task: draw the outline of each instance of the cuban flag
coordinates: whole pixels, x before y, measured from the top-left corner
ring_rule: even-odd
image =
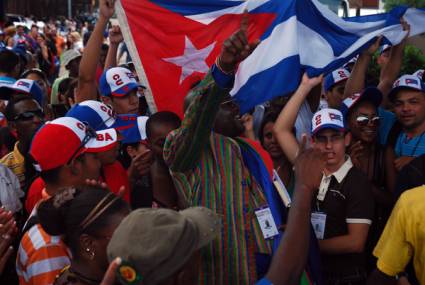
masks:
[[[233,0],[119,0],[117,4],[117,14],[124,37],[143,85],[147,86],[146,99],[152,111],[169,110],[181,115],[183,111],[183,100],[189,89],[206,74],[220,52],[223,41],[239,29],[244,10],[249,11],[249,22],[248,37],[250,41],[260,39],[261,43],[251,55],[240,64],[236,74],[235,83],[231,93],[240,105],[242,114],[257,105],[278,96],[289,94],[297,88],[304,72],[311,76],[327,73],[339,68],[374,42],[379,35],[383,35],[385,44],[397,45],[406,35],[399,22],[402,16],[411,26],[411,36],[425,32],[425,9],[409,9],[405,7],[399,7],[388,13],[369,16],[342,19],[316,0],[249,0],[245,1]]]

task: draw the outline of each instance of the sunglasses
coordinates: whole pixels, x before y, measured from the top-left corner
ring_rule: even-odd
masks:
[[[44,110],[39,109],[37,110],[33,110],[24,112],[18,115],[13,118],[13,121],[28,121],[33,120],[34,117],[37,117],[43,119],[45,115],[43,111]]]
[[[68,161],[67,164],[69,164],[71,163],[73,159],[75,159],[80,152],[90,140],[96,138],[97,136],[97,134],[95,130],[90,127],[86,124],[86,133],[80,145],[72,155]]]
[[[371,124],[375,126],[379,124],[380,122],[380,118],[381,117],[377,116],[370,118],[366,116],[361,115],[356,118],[356,121],[359,126],[368,126],[366,125]]]

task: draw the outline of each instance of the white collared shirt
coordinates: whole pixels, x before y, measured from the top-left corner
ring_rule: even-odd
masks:
[[[322,201],[324,201],[327,192],[332,178],[333,176],[339,182],[337,183],[341,183],[348,173],[353,166],[351,159],[347,154],[344,164],[335,172],[329,175],[323,175],[317,196],[317,200]]]

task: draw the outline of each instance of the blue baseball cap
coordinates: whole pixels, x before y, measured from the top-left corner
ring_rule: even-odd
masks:
[[[342,82],[348,80],[350,76],[350,72],[344,68],[340,68],[330,73],[325,77],[324,82],[324,91],[327,92],[335,85],[340,82]]]
[[[383,97],[382,93],[378,88],[374,87],[369,87],[364,90],[364,91],[360,93],[356,93],[346,98],[342,103],[340,109],[341,113],[346,117],[348,113],[350,109],[351,109],[357,104],[364,101],[368,101],[370,102],[377,108],[379,107],[382,101]]]
[[[18,79],[13,85],[7,84],[1,84],[0,87],[0,99],[5,100],[10,100],[10,97],[14,94],[18,93],[19,94],[28,94],[32,96],[42,107],[43,103],[43,92],[42,90],[36,82],[36,81],[28,79]]]
[[[134,115],[128,115],[135,119],[134,123],[130,124],[127,124],[128,127],[122,127],[124,126],[122,125],[126,123],[121,123],[121,127],[117,125],[120,125],[119,121],[121,120],[125,120],[123,116],[118,114],[118,118],[117,122],[116,127],[119,131],[123,137],[123,138],[122,142],[127,144],[140,142],[146,140],[147,136],[146,133],[146,124],[149,117],[145,116],[138,116],[134,117]]]
[[[121,67],[115,67],[109,69],[103,73],[100,79],[99,84],[99,89],[102,96],[111,96],[120,97],[124,96],[133,90],[137,89],[140,86],[136,80],[136,76],[128,69]]]
[[[424,92],[425,94],[425,83],[415,75],[413,75],[407,74],[402,76],[394,82],[393,87],[393,88],[388,95],[388,97],[390,101],[394,101],[396,96],[399,91],[405,89],[409,89]]]
[[[112,109],[103,103],[93,100],[88,100],[75,105],[66,113],[65,117],[72,117],[77,119],[82,122],[86,122],[89,126],[98,131],[110,128],[115,124],[115,115]]]

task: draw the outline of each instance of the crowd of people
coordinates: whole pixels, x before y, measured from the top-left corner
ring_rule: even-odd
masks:
[[[237,104],[229,94],[239,63],[249,56],[259,43],[247,40],[248,17],[243,17],[239,30],[224,42],[219,56],[205,77],[191,89],[185,98],[183,119],[169,111],[151,112],[144,95],[146,88],[139,80],[133,62],[122,59],[123,36],[119,27],[109,25],[115,12],[113,0],[100,0],[98,17],[94,27],[69,30],[69,36],[62,37],[55,23],[47,23],[41,31],[35,24],[28,32],[21,26],[6,26],[0,33],[0,203],[0,283],[25,285],[48,284],[260,284],[315,284],[334,285],[379,284],[425,284],[425,81],[423,66],[417,66],[415,74],[400,74],[406,38],[396,46],[382,45],[380,37],[367,49],[345,65],[331,73],[311,78],[305,73],[296,91],[264,103],[242,116]],[[381,77],[371,80],[366,73],[375,54]],[[378,86],[367,86],[370,81],[379,81]],[[410,25],[403,23],[404,29],[409,33]]]

